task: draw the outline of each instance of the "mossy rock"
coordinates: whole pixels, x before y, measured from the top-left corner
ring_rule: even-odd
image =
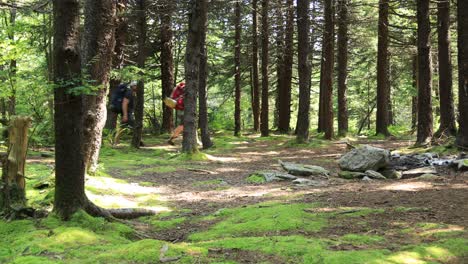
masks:
[[[340,178],[349,179],[358,179],[362,178],[367,175],[365,173],[349,171],[340,171],[338,174]]]

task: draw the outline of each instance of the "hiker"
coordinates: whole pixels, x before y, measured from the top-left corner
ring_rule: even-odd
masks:
[[[175,108],[177,112],[176,117],[177,115],[177,121],[178,125],[174,130],[169,140],[168,139],[168,144],[173,145],[174,145],[174,141],[173,140],[175,139],[183,132],[184,128],[183,124],[184,108],[184,93],[185,83],[181,82],[174,88],[171,94],[170,98],[174,100],[175,104],[173,108]]]
[[[134,106],[134,98],[137,88],[137,82],[133,81],[128,84],[123,83],[119,85],[117,89],[112,93],[111,98],[111,110],[115,113],[121,115],[121,127],[125,127],[132,128],[134,125],[134,118],[133,114]]]

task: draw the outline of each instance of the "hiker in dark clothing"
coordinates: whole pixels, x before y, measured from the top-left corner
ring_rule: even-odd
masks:
[[[136,92],[137,88],[137,83],[136,81],[132,81],[128,86],[130,89],[127,88],[123,96],[121,110],[122,108],[121,126],[124,127],[128,127],[132,128],[134,125],[134,117],[133,113],[134,107],[134,96]]]

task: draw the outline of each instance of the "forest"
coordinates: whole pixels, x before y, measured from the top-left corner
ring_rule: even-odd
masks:
[[[0,0],[0,263],[346,263],[396,264],[415,263],[468,263],[468,29],[468,0],[13,0]]]

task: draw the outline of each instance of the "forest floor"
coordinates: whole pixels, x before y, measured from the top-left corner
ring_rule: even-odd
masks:
[[[214,136],[215,147],[192,159],[178,153],[180,146],[167,146],[164,137],[145,138],[145,147],[134,151],[124,144],[115,148],[105,147],[102,152],[99,174],[86,177],[87,196],[98,205],[108,208],[142,207],[159,212],[154,216],[141,218],[123,223],[108,223],[79,213],[71,222],[64,223],[51,216],[42,220],[22,220],[0,225],[0,263],[120,263],[410,263],[468,263],[468,174],[444,169],[440,178],[432,180],[404,179],[366,182],[332,177],[324,187],[297,187],[289,181],[266,183],[248,181],[248,176],[258,171],[269,170],[281,170],[278,160],[321,166],[331,171],[334,176],[339,170],[336,160],[347,151],[343,141],[329,142],[313,138],[309,144],[296,145],[292,136],[275,136],[261,138],[256,135],[246,135],[238,138],[220,134]],[[52,158],[40,151],[30,154],[28,166],[28,198],[31,205],[37,207],[50,207],[53,194]],[[354,144],[367,144],[401,152],[428,151],[421,149],[408,149],[413,142],[406,140],[355,139]],[[33,188],[45,183],[51,185],[40,190]],[[448,151],[441,147],[429,151]]]

